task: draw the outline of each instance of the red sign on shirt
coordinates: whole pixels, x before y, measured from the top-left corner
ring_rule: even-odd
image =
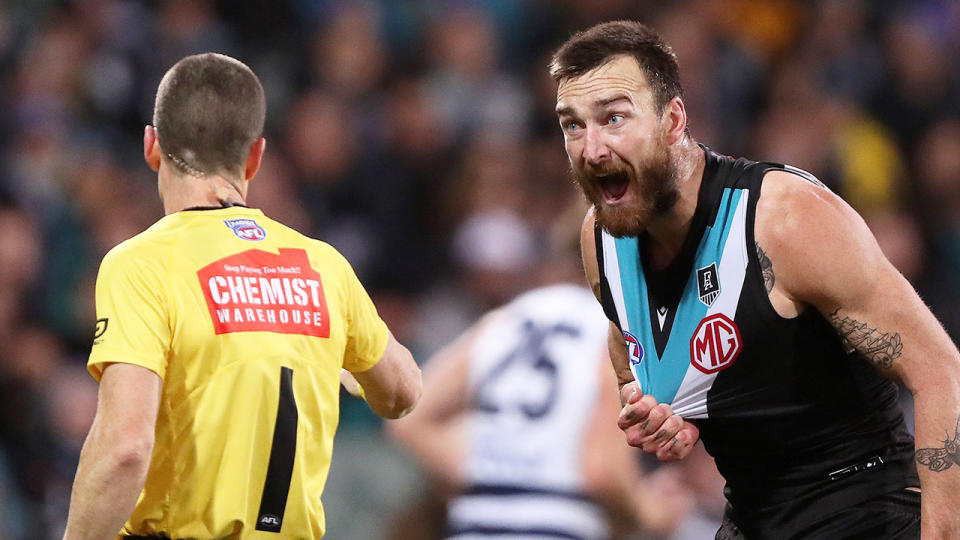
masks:
[[[306,335],[327,338],[330,332],[328,311],[320,275],[311,267],[305,249],[280,249],[278,254],[256,249],[247,250],[216,261],[200,269],[197,273],[210,313],[216,334],[257,331]]]

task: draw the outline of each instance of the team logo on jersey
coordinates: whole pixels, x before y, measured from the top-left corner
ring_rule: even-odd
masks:
[[[644,356],[644,350],[638,339],[632,333],[624,331],[623,333],[629,360],[631,364],[635,366],[640,364]]]
[[[307,252],[302,249],[280,248],[277,254],[253,248],[218,260],[200,269],[197,276],[205,298],[216,334],[257,331],[305,335],[326,338],[330,335],[329,311],[320,274],[312,267]]]
[[[697,270],[698,293],[700,301],[710,307],[720,293],[720,284],[716,264],[715,262],[707,266]]]
[[[741,352],[742,346],[742,339],[736,323],[720,312],[702,319],[690,341],[690,351],[691,363],[700,371],[707,374],[714,373],[730,366]]]
[[[259,241],[265,239],[267,232],[252,219],[243,218],[239,219],[224,220],[224,224],[232,230],[236,236],[242,239],[252,241]]]
[[[101,318],[96,321],[96,324],[94,336],[94,345],[98,344],[101,340],[100,339],[107,330],[108,322],[108,318]]]

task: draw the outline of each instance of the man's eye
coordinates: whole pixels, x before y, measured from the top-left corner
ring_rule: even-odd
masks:
[[[578,130],[579,129],[579,125],[577,123],[573,122],[568,122],[565,126],[566,131],[570,132],[574,132]]]
[[[624,115],[616,114],[609,117],[608,123],[614,125],[621,123],[624,119]]]

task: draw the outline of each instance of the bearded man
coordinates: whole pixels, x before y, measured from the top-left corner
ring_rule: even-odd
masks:
[[[622,409],[618,421],[630,444],[667,459],[682,459],[700,436],[726,480],[727,512],[717,538],[919,538],[940,538],[960,538],[960,515],[951,504],[960,488],[960,461],[956,450],[960,415],[960,353],[911,286],[886,259],[859,214],[807,172],[781,164],[729,158],[697,143],[689,132],[676,59],[670,47],[651,29],[633,21],[603,23],[573,36],[554,55],[550,72],[559,84],[556,108],[574,176],[592,205],[581,228],[582,253],[588,279],[609,320],[609,351],[621,388]],[[905,427],[893,380],[903,382],[916,398],[916,445]]]

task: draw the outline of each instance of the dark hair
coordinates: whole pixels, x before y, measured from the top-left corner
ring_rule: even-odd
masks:
[[[672,49],[655,31],[643,24],[633,21],[612,21],[599,24],[573,35],[554,54],[549,68],[551,76],[558,82],[577,77],[605,64],[616,56],[629,55],[637,60],[652,90],[654,105],[658,113],[662,112],[667,103],[674,97],[682,97],[678,63]]]
[[[245,64],[228,56],[212,53],[184,57],[164,75],[157,91],[153,121],[161,149],[181,172],[197,176],[207,173],[234,172],[244,164],[251,146],[262,135],[266,106],[263,88],[257,76]]]

